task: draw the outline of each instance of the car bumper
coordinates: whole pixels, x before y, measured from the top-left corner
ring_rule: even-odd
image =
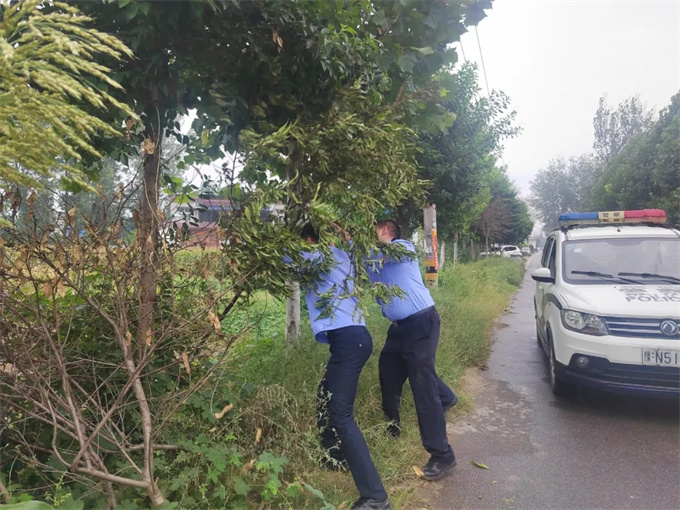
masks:
[[[680,369],[672,367],[653,367],[638,365],[613,364],[601,359],[603,363],[597,370],[589,369],[581,369],[572,365],[566,366],[559,363],[556,364],[556,373],[559,379],[578,386],[590,387],[604,391],[615,393],[633,394],[659,397],[676,398],[680,397]]]
[[[566,329],[560,324],[559,339],[555,336],[556,373],[560,379],[574,384],[595,387],[603,390],[621,393],[680,397],[680,367],[648,365],[642,365],[642,349],[659,349],[671,351],[680,351],[680,341],[674,340],[629,338],[610,336],[596,336],[580,334]],[[581,356],[588,357],[588,364],[580,367],[576,360]]]

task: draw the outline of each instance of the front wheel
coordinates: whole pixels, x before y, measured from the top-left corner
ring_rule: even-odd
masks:
[[[556,368],[557,364],[555,356],[555,352],[553,344],[552,336],[549,330],[547,332],[549,344],[549,366],[550,386],[553,394],[560,396],[566,395],[569,391],[569,384],[559,378],[556,372]]]

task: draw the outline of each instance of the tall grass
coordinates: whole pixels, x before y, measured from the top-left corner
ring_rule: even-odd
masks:
[[[264,431],[263,447],[288,457],[287,476],[290,481],[301,480],[322,491],[328,501],[336,505],[357,498],[356,490],[349,474],[326,471],[317,467],[322,454],[318,445],[315,421],[315,392],[328,357],[328,348],[314,341],[308,325],[302,327],[305,333],[300,347],[286,351],[283,339],[285,308],[281,303],[262,297],[248,307],[234,314],[225,327],[236,327],[255,320],[250,334],[234,349],[229,374],[258,388],[253,396],[239,403],[242,431],[248,438],[247,428],[261,427]],[[496,319],[508,305],[511,295],[521,282],[523,266],[512,260],[496,258],[448,267],[440,276],[440,287],[432,292],[443,322],[436,366],[440,376],[458,393],[458,381],[467,367],[485,364],[490,348],[490,332]],[[395,507],[403,506],[415,498],[412,481],[416,480],[411,466],[425,463],[428,455],[421,446],[412,396],[407,386],[404,392],[402,420],[403,430],[400,440],[389,439],[384,432],[385,424],[381,409],[377,362],[389,322],[381,316],[379,306],[370,305],[367,323],[374,340],[374,352],[362,373],[355,408],[356,419],[367,440],[371,454]],[[308,494],[306,499],[297,500],[295,508],[320,508],[320,500]],[[461,404],[454,409],[454,415],[470,409],[471,405],[465,395],[461,395]]]

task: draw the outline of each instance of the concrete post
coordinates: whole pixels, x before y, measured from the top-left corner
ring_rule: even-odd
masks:
[[[431,287],[438,287],[437,235],[436,216],[436,207],[434,204],[424,209],[424,224],[425,246],[425,284]]]

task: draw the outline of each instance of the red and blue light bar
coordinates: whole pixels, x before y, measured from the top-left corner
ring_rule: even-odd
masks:
[[[597,224],[616,223],[620,224],[625,223],[656,223],[661,224],[666,222],[666,214],[664,210],[658,209],[645,209],[643,210],[617,211],[593,212],[578,212],[562,214],[559,218],[560,225],[564,227],[580,225]]]

